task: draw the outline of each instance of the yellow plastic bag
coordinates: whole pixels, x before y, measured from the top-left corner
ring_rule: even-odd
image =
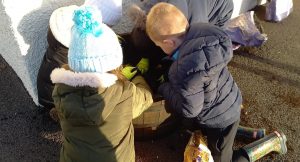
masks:
[[[184,156],[184,162],[213,162],[213,159],[210,151],[207,146],[207,142],[202,133],[200,133],[202,132],[198,130],[194,132],[193,132],[187,145],[185,149]]]

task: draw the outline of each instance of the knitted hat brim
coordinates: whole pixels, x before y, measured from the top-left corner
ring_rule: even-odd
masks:
[[[71,6],[62,7],[55,10],[51,15],[49,23],[50,27],[51,30],[56,40],[58,41],[66,47],[69,48],[70,43],[71,39],[71,29],[74,23],[73,20],[72,21],[74,11],[79,8],[79,7],[75,5],[71,5]]]

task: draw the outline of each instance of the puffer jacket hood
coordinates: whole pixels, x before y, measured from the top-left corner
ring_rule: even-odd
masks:
[[[73,93],[82,93],[82,87],[85,87],[87,94],[83,94],[87,98],[86,101],[88,101],[88,98],[93,98],[93,95],[95,96],[94,100],[95,101],[100,101],[99,103],[105,102],[104,100],[94,95],[99,90],[104,89],[116,83],[117,79],[116,75],[106,73],[102,74],[98,73],[80,73],[74,72],[70,70],[65,65],[65,68],[58,68],[53,70],[50,76],[53,83],[55,84],[59,83],[67,85],[61,88],[61,97]],[[109,111],[104,111],[104,106],[98,106],[96,111],[92,110],[86,111],[87,117],[88,118],[92,119],[90,124],[95,124],[99,125],[103,124],[113,109]],[[77,109],[73,106],[67,106],[66,104],[65,109],[66,111],[70,110],[70,113],[75,113],[72,115],[76,116],[77,113],[80,116],[85,113],[79,108]],[[82,124],[79,120],[69,121],[74,125],[80,125]],[[99,115],[94,112],[103,112],[99,119]],[[88,104],[97,104],[93,103],[87,102],[85,106],[89,108]]]
[[[57,83],[61,83],[69,86],[64,86],[63,90],[63,94],[60,95],[65,96],[63,95],[68,94],[76,92],[81,93],[82,89],[81,87],[87,87],[85,88],[89,91],[86,92],[92,92],[84,96],[88,98],[93,95],[91,94],[97,92],[97,90],[106,88],[116,83],[117,79],[116,75],[106,73],[102,74],[98,73],[79,73],[68,70],[64,68],[56,68],[58,69],[54,69],[50,76],[52,81],[55,85]],[[87,111],[87,115],[91,118],[96,120],[91,120],[95,123],[99,125],[99,124],[103,124],[105,121],[105,117],[106,117],[114,110],[112,109],[109,111],[103,111],[104,106],[99,106],[98,108],[97,106],[97,111]],[[65,106],[66,110],[70,109],[70,112],[75,112],[79,114],[80,114],[84,113],[79,109],[75,109],[72,105],[72,107]],[[75,125],[80,125],[81,123],[77,121],[74,121],[70,123],[72,123]],[[102,114],[99,119],[98,114],[97,114],[93,112],[102,112]],[[103,102],[100,98],[100,100],[95,98],[95,100],[97,100]],[[74,87],[76,88],[71,88]]]
[[[117,78],[115,75],[107,73],[99,74],[101,73],[88,73],[90,72],[80,73],[71,71],[64,68],[57,68],[53,70],[50,76],[53,83],[62,83],[70,86],[77,87],[87,86],[95,88],[106,88],[116,83]]]

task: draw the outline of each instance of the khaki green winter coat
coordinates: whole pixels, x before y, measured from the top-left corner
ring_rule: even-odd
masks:
[[[60,123],[64,136],[64,140],[60,156],[60,162],[112,162],[116,161],[121,162],[131,162],[135,161],[134,141],[134,131],[132,123],[132,119],[139,115],[153,103],[152,96],[142,77],[136,77],[132,83],[128,81],[124,82],[118,81],[114,74],[76,73],[62,68],[53,70],[51,75],[51,79],[55,86],[53,93],[54,103],[60,119]]]

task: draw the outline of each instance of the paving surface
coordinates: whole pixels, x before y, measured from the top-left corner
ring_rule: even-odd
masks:
[[[285,21],[278,23],[273,23],[261,21],[262,26],[269,39],[262,47],[256,48],[242,48],[235,52],[234,57],[230,64],[229,68],[242,91],[245,106],[242,116],[242,124],[246,126],[257,127],[265,127],[269,133],[275,130],[282,130],[287,136],[288,153],[283,156],[275,154],[271,154],[263,158],[261,161],[299,161],[300,157],[300,71],[300,9],[300,0],[294,0],[294,12]],[[48,116],[44,114],[42,110],[36,107],[23,86],[20,80],[6,62],[0,56],[0,162],[51,162],[58,161],[59,153],[61,142],[61,133],[59,125],[51,121]],[[174,133],[169,136],[157,140],[136,142],[136,151],[137,161],[142,162],[150,162],[154,161],[169,162],[182,162],[185,137],[178,133]],[[243,141],[241,142],[237,141],[236,147],[244,145],[248,142]],[[258,13],[264,11],[261,7]]]

